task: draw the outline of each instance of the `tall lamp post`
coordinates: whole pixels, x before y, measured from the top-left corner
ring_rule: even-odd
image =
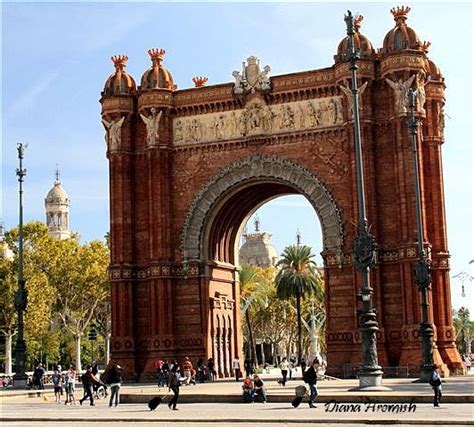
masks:
[[[347,35],[349,40],[347,58],[350,64],[349,68],[351,72],[351,88],[353,104],[354,141],[355,145],[357,191],[358,205],[358,218],[357,233],[353,241],[353,256],[355,265],[361,276],[362,286],[358,296],[362,303],[362,308],[359,312],[360,316],[360,328],[362,339],[362,353],[363,363],[358,372],[359,384],[354,390],[361,390],[374,391],[387,390],[382,385],[383,372],[378,362],[376,339],[376,332],[379,330],[372,301],[373,290],[370,284],[370,269],[374,265],[376,245],[374,236],[370,234],[366,214],[366,207],[361,140],[357,78],[357,62],[360,58],[360,54],[355,48],[354,37],[355,31],[354,18],[349,10],[345,18],[347,29]]]
[[[27,376],[25,372],[25,364],[26,344],[24,338],[24,312],[27,306],[27,291],[25,287],[26,283],[23,274],[23,182],[26,175],[26,170],[23,166],[24,151],[27,145],[20,143],[17,146],[19,164],[19,168],[16,169],[16,175],[18,176],[19,188],[19,253],[18,276],[18,289],[15,295],[14,305],[17,312],[17,339],[15,351],[15,356],[16,364],[15,375],[13,376],[15,388],[24,388],[26,385]]]
[[[423,239],[424,233],[423,228],[419,171],[417,142],[418,120],[414,115],[416,92],[409,88],[408,95],[409,114],[407,124],[412,145],[414,167],[415,187],[415,197],[417,222],[418,258],[414,267],[414,276],[420,292],[421,296],[422,322],[420,327],[422,362],[420,369],[420,375],[419,382],[429,382],[433,369],[433,337],[434,333],[431,324],[429,308],[429,299],[428,294],[431,282],[431,266],[429,260],[427,259],[423,245]]]

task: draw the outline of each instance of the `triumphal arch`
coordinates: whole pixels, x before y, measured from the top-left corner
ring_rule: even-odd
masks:
[[[357,207],[352,105],[349,88],[350,74],[346,57],[348,39],[342,39],[328,68],[271,76],[271,68],[250,55],[240,71],[233,71],[231,83],[208,85],[205,77],[194,77],[194,88],[178,89],[163,62],[165,50],[150,48],[151,67],[144,73],[138,86],[125,69],[127,56],[113,56],[115,71],[107,80],[101,99],[110,170],[112,357],[137,377],[144,378],[154,371],[154,359],[214,357],[219,376],[230,376],[232,359],[243,351],[240,326],[237,246],[244,222],[261,204],[280,195],[303,194],[316,210],[322,228],[327,317],[326,334],[329,371],[340,374],[346,364],[356,365],[362,357],[357,315],[359,282],[352,262],[351,247],[357,220]],[[411,272],[417,255],[417,235],[413,162],[406,122],[408,88],[418,88],[417,116],[423,121],[418,137],[426,247],[433,266],[433,276],[430,311],[435,329],[434,358],[447,370],[457,372],[461,367],[451,315],[449,271],[441,156],[444,123],[445,83],[440,70],[428,56],[428,47],[406,23],[409,8],[396,8],[391,11],[396,22],[377,50],[360,31],[361,19],[357,19],[356,44],[362,54],[358,69],[361,110],[361,126],[369,223],[378,244],[377,264],[371,273],[377,312],[379,362],[385,366],[409,366],[416,370],[421,365],[419,328],[421,317],[419,294]]]

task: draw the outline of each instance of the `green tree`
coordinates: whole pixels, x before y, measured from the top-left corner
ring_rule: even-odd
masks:
[[[48,277],[56,292],[55,307],[62,325],[74,338],[75,344],[76,367],[78,371],[82,370],[81,357],[81,340],[96,312],[97,307],[108,298],[108,285],[107,270],[109,262],[109,253],[107,248],[102,242],[94,241],[82,246],[75,238],[56,242],[53,255],[48,268]]]
[[[470,320],[470,311],[466,307],[462,307],[455,312],[454,320],[454,324],[456,331],[456,342],[458,350],[461,354],[466,354],[470,353],[470,349],[467,344],[472,338],[474,331],[474,322]]]
[[[0,301],[2,301],[2,308],[0,311],[0,332],[5,336],[5,374],[11,376],[12,374],[12,350],[13,338],[16,333],[16,313],[13,302],[15,292],[18,286],[14,270],[12,261],[5,258],[0,258]]]
[[[297,332],[297,346],[298,360],[300,360],[302,355],[302,332],[301,309],[301,300],[307,297],[315,295],[323,299],[323,289],[322,282],[316,269],[316,264],[314,260],[314,254],[311,253],[311,248],[305,245],[290,245],[283,251],[282,258],[276,266],[281,268],[276,277],[276,290],[278,298],[285,300],[296,298]]]
[[[25,314],[24,332],[27,345],[27,360],[31,365],[34,360],[39,359],[42,353],[46,354],[52,350],[49,346],[58,345],[47,337],[52,317],[52,304],[54,297],[54,292],[42,267],[48,263],[50,251],[54,241],[48,234],[46,226],[42,222],[34,221],[25,224],[23,228],[24,240],[24,276],[26,280],[26,287],[28,294],[28,303]],[[5,241],[13,252],[14,256],[11,262],[7,265],[6,276],[4,282],[7,289],[2,286],[3,292],[7,290],[5,306],[10,307],[2,314],[6,317],[1,322],[5,324],[16,322],[16,316],[13,309],[12,294],[17,290],[18,276],[18,228],[13,228],[5,234]]]

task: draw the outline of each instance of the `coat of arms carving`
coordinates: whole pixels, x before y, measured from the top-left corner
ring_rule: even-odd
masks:
[[[233,71],[232,75],[235,79],[233,91],[237,94],[249,93],[253,93],[258,90],[264,91],[271,89],[269,74],[271,70],[270,66],[267,65],[260,71],[260,60],[254,56],[250,56],[247,60],[247,65],[244,60],[242,64],[242,72],[237,71]]]

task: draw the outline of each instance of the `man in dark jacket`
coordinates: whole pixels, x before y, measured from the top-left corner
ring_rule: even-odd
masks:
[[[174,364],[170,372],[168,379],[168,384],[169,390],[173,391],[174,396],[173,397],[168,404],[169,409],[177,410],[177,403],[179,396],[179,390],[181,382],[180,369],[178,364]]]
[[[89,365],[85,373],[81,376],[81,380],[83,385],[84,392],[84,396],[79,400],[80,406],[88,397],[90,400],[90,405],[95,406],[94,402],[93,393],[93,385],[100,382],[97,379],[92,373],[92,366]]]
[[[317,359],[315,359],[312,364],[303,374],[304,382],[308,384],[310,389],[309,408],[316,408],[314,403],[318,394],[317,389],[317,370],[319,366],[319,363]]]

